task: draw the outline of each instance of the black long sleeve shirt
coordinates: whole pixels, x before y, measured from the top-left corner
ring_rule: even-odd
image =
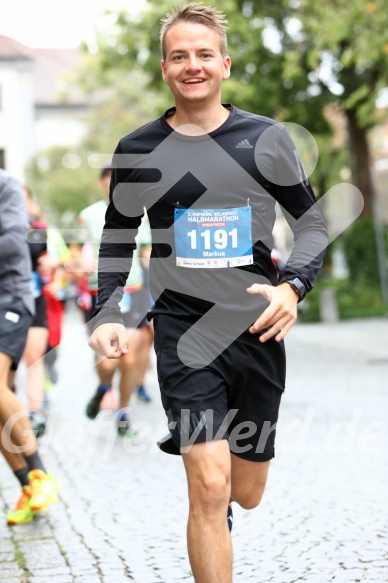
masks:
[[[224,105],[231,110],[229,117],[218,129],[209,134],[193,137],[174,131],[166,120],[173,110],[169,110],[162,116],[121,139],[113,156],[110,198],[99,254],[99,296],[94,327],[106,322],[121,322],[121,315],[117,305],[130,268],[135,243],[134,239],[145,208],[149,216],[153,242],[150,269],[151,292],[155,301],[154,313],[170,313],[180,317],[190,316],[199,317],[217,304],[221,314],[249,311],[253,321],[258,316],[256,299],[245,292],[254,281],[274,285],[298,277],[304,284],[307,292],[313,288],[327,242],[326,228],[294,144],[284,126],[268,118],[240,110],[230,105]],[[294,246],[279,282],[271,258],[276,201],[280,204],[294,235]],[[242,258],[228,261],[236,242],[234,234],[244,233],[252,243],[241,250]],[[189,245],[188,259],[177,263],[177,245],[179,239]],[[185,210],[190,210],[192,221],[200,221],[199,231],[192,230],[187,222],[178,223]],[[248,225],[227,223],[228,216],[240,215],[244,212],[251,218]],[[206,246],[205,258],[192,260],[198,245]]]

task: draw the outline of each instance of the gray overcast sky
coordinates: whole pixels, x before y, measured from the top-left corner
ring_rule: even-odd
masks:
[[[82,40],[93,38],[93,28],[106,7],[112,10],[122,8],[134,12],[140,10],[145,4],[146,0],[30,0],[0,0],[0,34],[10,37],[28,46],[38,48],[56,48],[63,47],[72,48],[77,47]]]

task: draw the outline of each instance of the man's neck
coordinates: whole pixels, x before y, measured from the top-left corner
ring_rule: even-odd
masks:
[[[176,104],[176,109],[175,113],[167,118],[167,121],[173,129],[187,135],[200,135],[204,133],[210,133],[220,127],[226,120],[229,117],[230,109],[223,107],[221,103],[218,106],[210,110],[202,107],[193,107],[192,105],[186,109]]]

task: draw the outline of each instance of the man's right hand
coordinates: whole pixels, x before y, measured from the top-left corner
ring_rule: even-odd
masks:
[[[89,341],[89,345],[96,353],[109,359],[119,359],[128,352],[128,337],[126,329],[122,324],[112,323],[106,323],[97,327],[92,334]]]

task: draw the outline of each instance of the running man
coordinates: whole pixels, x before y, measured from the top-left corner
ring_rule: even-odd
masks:
[[[34,306],[31,287],[31,262],[25,236],[27,225],[27,218],[24,198],[20,184],[4,170],[0,170],[0,438],[0,449],[19,482],[22,490],[21,495],[14,510],[7,515],[7,522],[11,525],[20,524],[32,521],[35,515],[45,511],[49,505],[57,501],[59,484],[47,471],[39,454],[35,437],[27,416],[20,402],[10,387],[9,377],[13,378],[15,371],[23,353],[29,327],[32,321]]]
[[[134,238],[145,206],[151,225],[153,243],[150,268],[151,292],[156,304],[149,316],[153,318],[161,398],[169,423],[170,434],[160,447],[167,452],[181,454],[187,475],[189,500],[188,552],[196,583],[232,583],[231,499],[246,509],[257,507],[263,495],[271,460],[274,456],[275,430],[285,379],[285,356],[283,340],[297,319],[297,303],[313,288],[327,238],[325,226],[314,204],[315,199],[292,142],[283,126],[268,118],[247,112],[221,102],[221,83],[230,77],[231,61],[227,49],[225,14],[197,2],[178,8],[164,18],[161,31],[162,73],[176,104],[159,118],[120,140],[114,155],[110,199],[99,255],[99,299],[90,347],[113,360],[127,353],[127,337],[118,305],[135,245]],[[276,201],[284,208],[295,237],[293,250],[279,281],[271,257]]]

